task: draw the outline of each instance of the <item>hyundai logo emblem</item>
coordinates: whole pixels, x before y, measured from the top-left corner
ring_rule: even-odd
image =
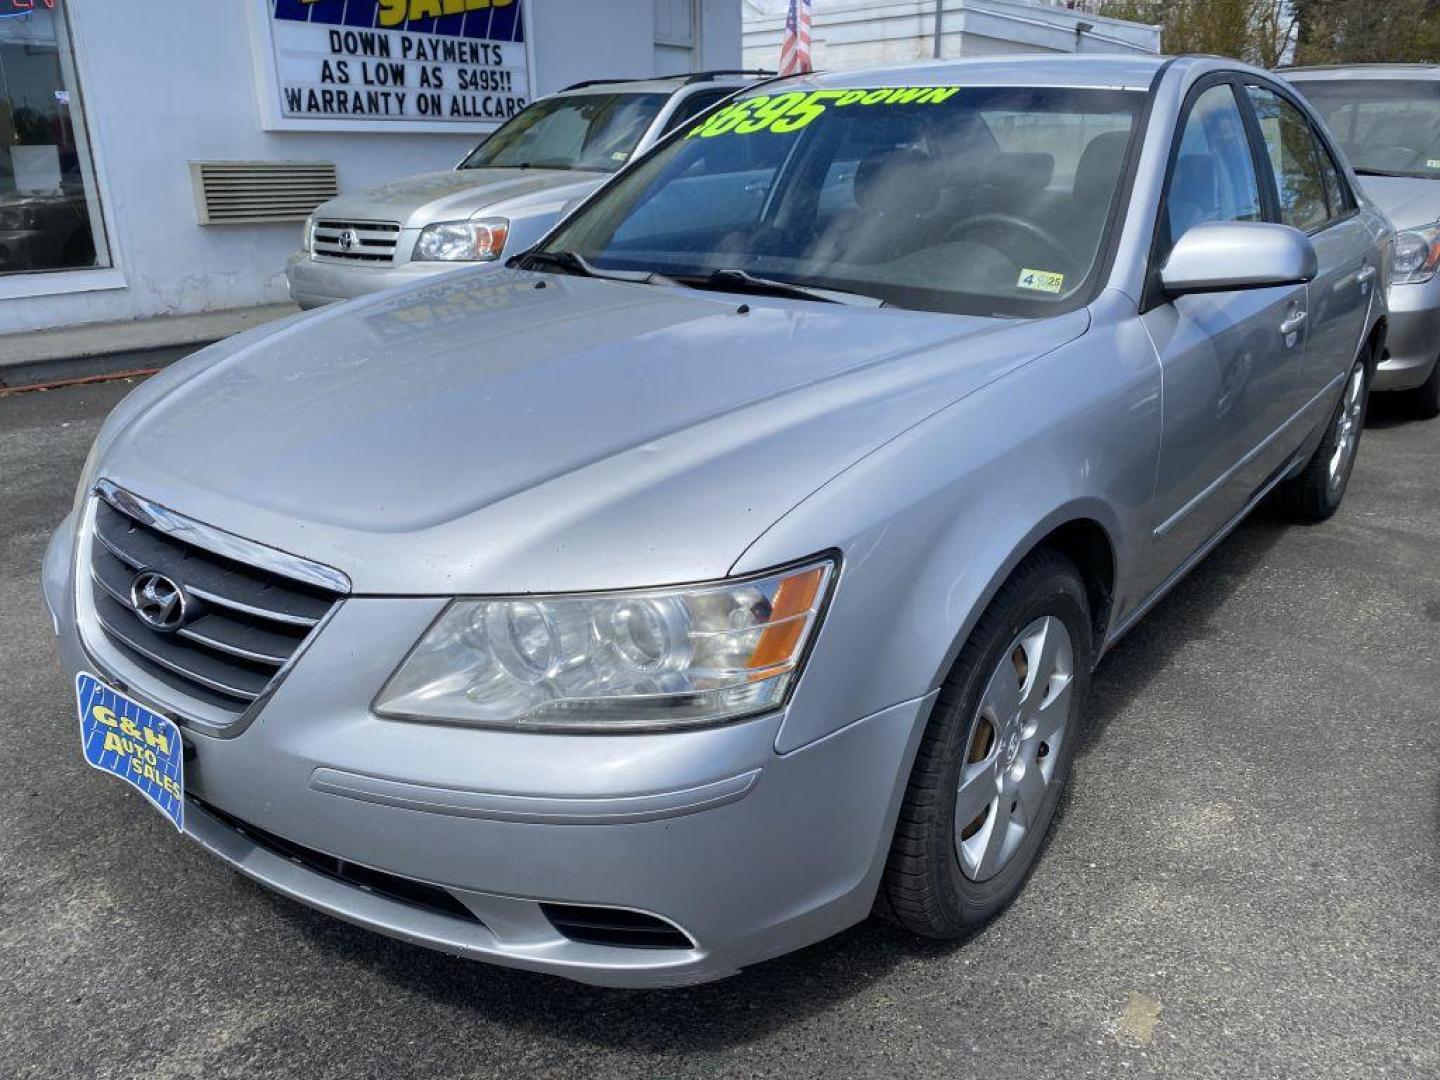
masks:
[[[131,604],[137,616],[150,628],[163,632],[170,632],[178,629],[185,623],[188,613],[188,602],[184,589],[169,578],[155,571],[142,571],[133,579],[130,592]]]
[[[346,228],[340,233],[339,240],[339,245],[345,251],[350,252],[358,241],[358,237],[354,230]]]

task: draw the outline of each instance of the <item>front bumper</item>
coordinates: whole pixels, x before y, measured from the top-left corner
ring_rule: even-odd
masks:
[[[1440,274],[1423,284],[1392,285],[1388,292],[1389,310],[1386,357],[1377,369],[1373,389],[1377,391],[1398,391],[1416,388],[1426,381],[1440,356]]]
[[[394,664],[444,604],[434,598],[347,598],[250,725],[231,738],[214,738],[187,729],[186,791],[186,834],[236,869],[294,899],[371,929],[450,953],[610,986],[670,986],[706,981],[821,939],[864,918],[873,904],[911,758],[933,696],[895,705],[786,755],[774,750],[783,713],[707,730],[647,735],[582,736],[490,731],[379,720],[367,707]],[[67,519],[52,541],[45,561],[44,586],[67,673],[90,670],[173,717],[177,712],[135,679],[97,665],[83,643],[92,632],[76,623],[74,519]],[[661,917],[689,935],[691,948],[634,948],[574,941],[548,919],[544,903],[623,909]],[[474,917],[454,916],[322,873],[256,839],[263,832],[338,860],[443,890]]]
[[[285,271],[292,300],[302,308],[308,309],[369,294],[394,287],[426,281],[445,273],[481,265],[473,263],[414,262],[379,266],[312,259],[306,252],[297,252],[287,260]]]

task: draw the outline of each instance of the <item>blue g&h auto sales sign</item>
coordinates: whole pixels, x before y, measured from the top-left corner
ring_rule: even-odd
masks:
[[[171,720],[152,711],[89,674],[83,672],[76,677],[76,700],[84,758],[91,766],[120,779],[138,791],[178,829],[184,829],[184,796],[183,743],[178,726]]]
[[[527,105],[530,93],[523,0],[267,0],[269,45],[273,52],[277,116],[291,121],[334,122],[335,127],[384,125],[469,128],[493,126],[508,119]]]

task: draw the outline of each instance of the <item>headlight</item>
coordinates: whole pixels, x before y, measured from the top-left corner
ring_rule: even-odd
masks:
[[[1394,237],[1393,246],[1394,252],[1391,279],[1392,284],[1422,283],[1431,279],[1435,274],[1440,261],[1440,222],[1427,226],[1398,232]]]
[[[818,621],[835,565],[829,559],[751,579],[649,591],[459,600],[450,603],[375,699],[374,710],[381,717],[534,730],[607,731],[659,730],[721,723],[780,706],[795,678]]]
[[[500,257],[508,236],[508,221],[504,219],[480,219],[471,221],[447,222],[432,224],[423,230],[416,244],[414,259],[422,261],[494,261]]]
[[[306,220],[303,227],[302,242],[302,250],[306,253],[312,252],[313,248],[313,236],[315,225],[315,217],[312,213]]]

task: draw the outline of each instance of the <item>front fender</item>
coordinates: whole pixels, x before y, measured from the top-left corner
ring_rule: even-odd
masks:
[[[1020,561],[1056,527],[1078,519],[1096,522],[1111,540],[1115,564],[1113,617],[1118,619],[1144,591],[1130,572],[1148,529],[1160,435],[1159,365],[1136,319],[1101,322],[1084,336],[1028,364],[911,428],[837,476],[769,529],[737,562],[734,573],[756,570],[829,547],[839,547],[844,559],[837,589],[776,744],[780,753],[792,751],[879,707],[925,695],[941,683],[987,602]]]

